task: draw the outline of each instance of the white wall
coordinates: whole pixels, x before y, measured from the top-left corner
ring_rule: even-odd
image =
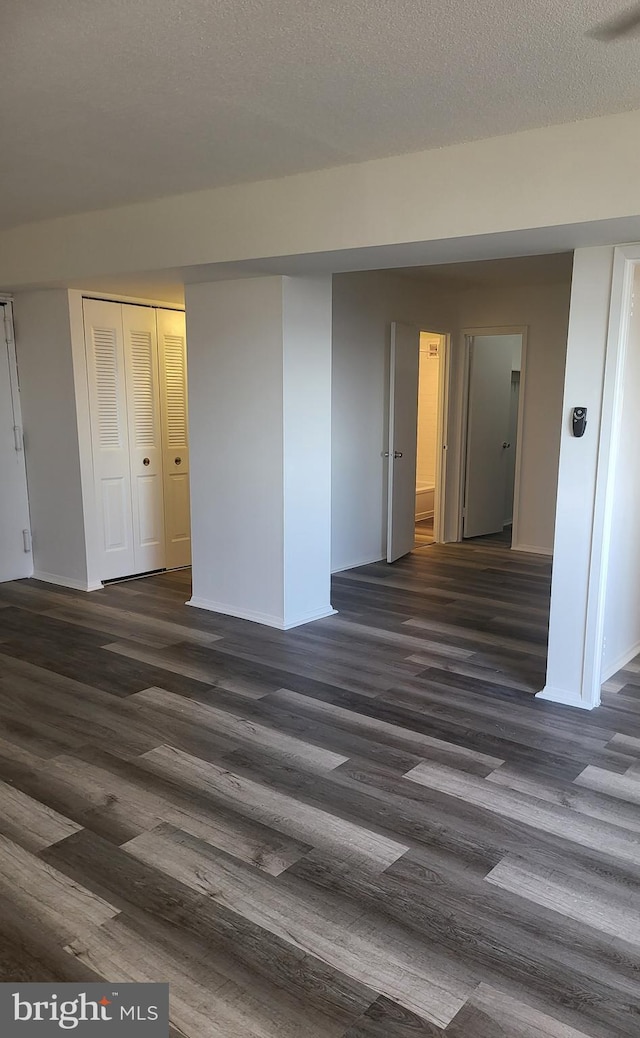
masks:
[[[23,449],[16,450],[16,437],[14,429],[22,425],[20,403],[17,383],[16,362],[12,334],[5,335],[5,310],[10,311],[10,305],[0,305],[0,546],[0,582],[29,577],[33,569],[32,553],[24,550],[23,530],[29,531],[30,525],[24,455]],[[6,328],[10,329],[10,315],[6,322]]]
[[[190,419],[193,592],[193,605],[285,628],[331,612],[329,600],[331,363],[330,279],[320,278],[285,279],[273,277],[187,286],[186,299]]]
[[[460,294],[458,305],[459,327],[470,329],[527,326],[526,381],[523,400],[524,416],[521,449],[521,476],[518,506],[518,544],[513,547],[550,554],[553,550],[555,506],[557,487],[560,434],[570,295],[570,284],[553,284],[475,289]],[[463,389],[463,373],[460,346],[456,355],[456,369],[453,375],[457,408],[460,415]],[[451,447],[459,450],[458,437]]]
[[[337,571],[381,559],[386,556],[386,506],[387,464],[382,455],[388,446],[387,414],[388,408],[390,326],[393,320],[410,323],[420,328],[446,333],[454,327],[454,319],[450,296],[419,281],[386,272],[369,272],[337,275],[333,279],[332,504],[332,571]]]
[[[75,384],[76,415],[84,521],[87,579],[87,590],[101,589],[102,552],[101,525],[95,491],[95,483],[93,463],[92,432],[90,412],[87,363],[84,330],[83,300],[81,291],[72,290],[68,291],[72,359]]]
[[[632,308],[622,380],[622,401],[613,487],[613,500],[604,611],[602,670],[602,681],[606,680],[640,651],[640,466],[638,462],[638,409],[640,405],[640,299],[640,266],[636,266],[634,280],[635,304]]]
[[[332,288],[330,277],[283,279],[284,508],[284,625],[288,626],[330,612],[331,516],[331,366]]]
[[[68,291],[60,289],[19,294],[14,301],[15,327],[25,439],[25,450],[31,517],[35,576],[83,590],[87,589],[86,551],[73,363],[72,358]]]
[[[595,493],[613,262],[613,248],[577,249],[574,258],[572,289],[562,412],[559,473],[556,511],[549,642],[546,685],[541,697],[578,706],[593,707],[592,682],[584,667],[588,654],[599,651],[595,646],[587,644],[588,593],[593,544]],[[588,426],[583,438],[572,437],[571,412],[574,406],[587,406]],[[597,670],[600,675],[600,661],[598,657]]]
[[[441,350],[441,337],[425,332],[420,333],[420,358],[418,388],[418,426],[416,479],[417,485],[421,484],[435,485],[438,417],[438,401],[440,352],[435,356],[430,356],[429,349],[432,344]]]
[[[283,615],[283,512],[282,508],[283,458],[282,290],[280,277],[188,286],[186,292],[190,442],[193,602],[231,613],[240,613],[273,620]]]

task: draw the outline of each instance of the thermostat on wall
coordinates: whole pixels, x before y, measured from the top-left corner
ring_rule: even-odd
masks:
[[[572,415],[572,432],[575,437],[582,437],[585,431],[587,422],[587,407],[578,406],[573,408]]]

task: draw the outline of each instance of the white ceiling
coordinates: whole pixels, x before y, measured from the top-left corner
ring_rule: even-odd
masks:
[[[640,107],[640,39],[634,37],[607,45],[585,34],[598,23],[625,8],[629,0],[475,0],[167,0],[3,0],[0,42],[0,89],[1,93],[0,228],[42,218],[226,184],[283,175]]]
[[[544,285],[571,282],[573,262],[573,253],[564,252],[550,255],[535,255],[446,264],[436,264],[427,266],[396,269],[395,273],[458,290],[489,287],[499,285],[505,288],[513,288],[526,285]]]

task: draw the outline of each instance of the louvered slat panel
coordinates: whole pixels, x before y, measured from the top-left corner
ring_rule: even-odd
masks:
[[[164,339],[164,347],[166,390],[166,409],[167,445],[169,449],[173,449],[186,446],[187,440],[186,391],[186,381],[184,339],[180,336],[165,334]]]
[[[100,449],[118,449],[122,447],[122,419],[118,402],[118,357],[116,329],[95,327],[92,330],[92,341],[95,365],[98,439]]]
[[[144,449],[156,447],[156,425],[154,409],[153,360],[153,346],[151,333],[142,331],[131,331],[129,341],[131,360],[132,392],[134,408],[132,427],[134,446]]]

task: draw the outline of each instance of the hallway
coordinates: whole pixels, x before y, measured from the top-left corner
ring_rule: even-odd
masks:
[[[530,1038],[636,1038],[638,1027],[640,844],[635,791],[640,753],[640,678],[633,666],[608,687],[603,708],[586,714],[534,700],[544,675],[549,560],[474,544],[420,548],[392,567],[379,563],[335,576],[333,602],[339,614],[287,633],[183,606],[189,590],[188,570],[122,584],[88,595],[30,580],[0,585],[0,971],[2,980],[169,980],[174,1038],[497,1038]]]
[[[454,680],[455,687],[476,688],[478,681],[533,694],[544,686],[550,587],[551,562],[545,557],[512,553],[499,539],[484,538],[448,545],[425,544],[389,567],[384,561],[334,576],[332,601],[340,617],[356,624],[364,601],[375,618],[375,626],[397,635],[410,633],[427,640],[425,650],[408,654],[409,661],[421,664],[420,681]]]

